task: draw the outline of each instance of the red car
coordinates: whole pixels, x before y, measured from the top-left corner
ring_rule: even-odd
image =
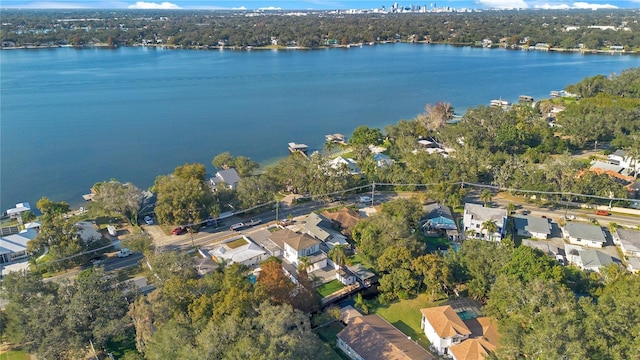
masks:
[[[609,211],[603,210],[596,210],[595,213],[597,215],[603,216],[607,216],[611,215]]]
[[[172,232],[173,235],[180,235],[186,233],[186,228],[182,227],[176,227]]]

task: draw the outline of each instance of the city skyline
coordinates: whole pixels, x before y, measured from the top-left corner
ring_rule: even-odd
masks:
[[[358,0],[214,0],[147,0],[141,1],[129,0],[4,0],[0,7],[5,8],[48,9],[187,9],[232,10],[335,10],[358,9],[379,9],[383,7],[390,9],[395,2],[401,7],[409,7],[413,5],[426,6],[429,10],[438,8],[471,9],[482,10],[493,9],[621,9],[640,8],[640,0],[587,0],[583,1],[551,0],[455,0],[437,1],[415,0],[394,1]]]

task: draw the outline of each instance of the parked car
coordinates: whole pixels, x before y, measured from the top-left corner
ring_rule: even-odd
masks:
[[[91,261],[90,259],[92,265],[95,266],[103,265],[104,264],[104,260],[103,256],[99,255],[97,255],[93,257],[92,256]]]
[[[132,254],[130,250],[127,248],[122,248],[119,252],[117,256],[120,258],[122,258],[130,256]]]
[[[242,223],[237,223],[230,226],[230,230],[233,231],[238,231],[242,229],[246,226],[245,224],[241,222]]]
[[[154,222],[152,218],[148,215],[144,217],[144,220],[147,225],[152,225]]]
[[[565,260],[563,256],[559,254],[556,255],[556,260],[557,260],[559,264],[563,266],[566,265]]]
[[[293,222],[293,220],[287,218],[285,219],[280,220],[279,224],[282,226],[287,226],[292,224]]]
[[[609,211],[605,210],[596,210],[595,213],[595,215],[606,216],[607,216],[611,215]]]
[[[173,235],[180,235],[186,233],[186,231],[187,231],[185,227],[176,227],[172,232]]]
[[[359,198],[359,202],[362,203],[368,203],[372,201],[370,200],[372,200],[370,196],[360,196]]]
[[[245,225],[248,227],[254,226],[262,223],[262,220],[260,219],[252,219]]]

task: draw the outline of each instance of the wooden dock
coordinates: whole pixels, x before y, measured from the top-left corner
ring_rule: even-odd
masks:
[[[293,154],[297,152],[298,153],[300,153],[306,157],[307,156],[308,146],[305,144],[298,144],[294,142],[290,142],[289,141],[288,146],[289,151]]]

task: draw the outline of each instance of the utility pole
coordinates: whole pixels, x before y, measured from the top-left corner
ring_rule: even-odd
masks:
[[[277,199],[276,201],[275,217],[276,225],[278,222],[278,216],[279,206],[279,202]]]
[[[371,206],[374,206],[374,202],[375,188],[376,183],[374,181],[372,184],[372,189],[371,202]]]

